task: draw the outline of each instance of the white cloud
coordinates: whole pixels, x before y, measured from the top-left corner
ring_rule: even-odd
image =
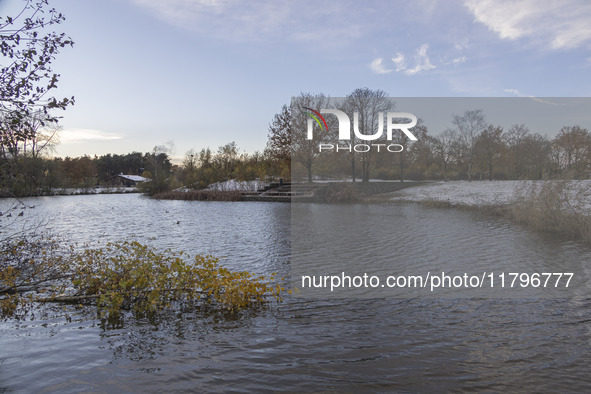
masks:
[[[531,38],[539,45],[553,49],[570,49],[579,47],[591,41],[591,2],[585,0],[464,0],[464,4],[474,16],[476,21],[485,25],[502,39],[515,40],[525,38]]]
[[[373,27],[364,22],[373,13],[356,6],[351,2],[324,2],[319,5],[317,0],[290,2],[271,0],[247,1],[223,0],[128,0],[133,4],[146,10],[159,19],[180,29],[195,31],[210,37],[241,42],[280,39],[286,39],[297,42],[312,43],[322,46],[339,46],[351,39],[359,38]],[[351,12],[352,8],[359,12]]]
[[[371,62],[370,67],[373,72],[377,74],[385,74],[389,73],[393,71],[392,69],[386,69],[383,63],[383,59],[381,58],[376,58]]]
[[[94,129],[65,129],[60,132],[60,142],[63,144],[73,143],[90,142],[95,142],[117,140],[122,138],[122,136],[116,134]]]
[[[519,97],[527,97],[523,95],[518,91],[519,90],[514,89],[504,89],[505,92],[510,93]]]
[[[405,73],[407,75],[413,75],[418,73],[422,71],[425,71],[436,68],[435,66],[431,64],[430,60],[427,54],[428,44],[424,44],[418,48],[415,56],[414,57],[414,68],[407,68],[407,64],[406,57],[401,53],[397,53],[396,56],[391,59],[396,66],[396,71]]]
[[[453,49],[447,48],[448,54],[442,56],[441,53],[437,58],[436,64],[433,64],[428,54],[429,44],[424,44],[416,49],[415,55],[407,56],[399,51],[391,60],[395,66],[395,71],[411,76],[434,69],[441,67],[458,65],[467,61],[467,57],[456,52],[461,52],[464,47],[459,44],[454,45]],[[377,73],[382,74],[391,72],[392,70],[388,69],[383,65],[382,58],[376,58],[371,65],[372,70]]]
[[[237,3],[229,0],[129,0],[134,4],[147,10],[159,19],[178,28],[189,30],[207,32],[209,36],[213,36],[225,38],[233,38],[241,41],[250,40],[259,35],[263,35],[276,30],[288,19],[288,7],[278,2]]]
[[[546,104],[560,106],[564,105],[566,104],[561,104],[542,99],[529,95],[523,94],[516,89],[504,89],[505,92],[510,93],[519,97],[526,97],[538,102]]]
[[[392,60],[396,66],[396,70],[397,72],[402,71],[405,69],[406,69],[406,63],[405,56],[401,53],[397,53],[395,57],[392,58]]]
[[[417,54],[415,57],[416,64],[414,68],[403,70],[408,75],[413,75],[418,73],[422,71],[425,71],[436,68],[436,67],[431,64],[429,58],[427,54],[428,44],[424,44],[419,48],[417,50]]]

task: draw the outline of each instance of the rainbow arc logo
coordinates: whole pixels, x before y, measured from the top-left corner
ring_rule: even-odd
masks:
[[[313,118],[316,121],[322,131],[322,125],[320,122],[320,118],[324,124],[326,130],[328,133],[328,128],[327,123],[325,119],[319,112],[314,110],[314,109],[308,107],[304,107],[304,109],[305,109],[312,112],[313,113],[306,112],[306,114]]]

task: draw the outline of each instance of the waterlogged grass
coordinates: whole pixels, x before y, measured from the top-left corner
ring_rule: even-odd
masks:
[[[562,234],[572,239],[578,240],[591,245],[591,214],[589,206],[589,191],[585,185],[575,181],[548,181],[538,185],[534,184],[517,191],[515,201],[506,208],[506,215],[511,219],[540,231]]]

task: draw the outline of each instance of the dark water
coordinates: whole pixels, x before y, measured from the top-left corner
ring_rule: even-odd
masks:
[[[585,286],[566,298],[427,298],[329,299],[302,297],[230,318],[201,311],[174,311],[156,326],[146,322],[129,322],[122,329],[102,330],[97,321],[70,310],[71,322],[41,311],[36,321],[0,323],[0,386],[10,391],[35,392],[64,392],[255,391],[380,391],[391,392],[472,391],[584,392],[590,390],[591,300]],[[26,202],[36,208],[27,211],[30,219],[44,217],[53,231],[83,243],[131,237],[158,247],[225,255],[228,266],[263,273],[289,273],[290,204],[254,203],[210,203],[149,200],[136,195],[37,198]],[[404,217],[414,233],[426,240],[404,250],[404,261],[421,263],[456,256],[452,261],[467,260],[491,264],[515,255],[546,268],[564,256],[577,263],[582,276],[591,260],[591,250],[575,244],[532,233],[503,221],[456,210],[426,209],[412,204],[377,207]],[[442,242],[451,234],[465,242],[453,243]]]

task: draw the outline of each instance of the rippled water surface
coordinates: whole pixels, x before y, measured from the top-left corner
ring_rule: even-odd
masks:
[[[591,300],[585,286],[566,298],[410,298],[334,299],[318,297],[297,297],[231,318],[200,311],[175,311],[156,327],[148,322],[130,322],[120,329],[103,330],[95,320],[73,309],[70,323],[49,312],[38,314],[36,321],[0,323],[0,389],[29,392],[66,392],[255,391],[506,391],[590,391]],[[223,255],[228,266],[263,273],[288,273],[290,261],[290,204],[276,203],[216,203],[152,200],[136,195],[99,195],[27,199],[29,224],[43,220],[53,232],[78,243],[134,238],[157,247]],[[474,263],[478,269],[512,259],[523,263],[522,268],[548,267],[566,260],[585,273],[591,257],[589,248],[527,231],[501,220],[455,210],[429,209],[410,204],[365,207],[349,206],[311,206],[307,209],[335,217],[353,209],[370,209],[369,213],[396,216],[400,224],[391,228],[392,249],[408,267],[433,265],[445,260],[447,265]],[[385,250],[373,256],[383,262],[392,257]]]

